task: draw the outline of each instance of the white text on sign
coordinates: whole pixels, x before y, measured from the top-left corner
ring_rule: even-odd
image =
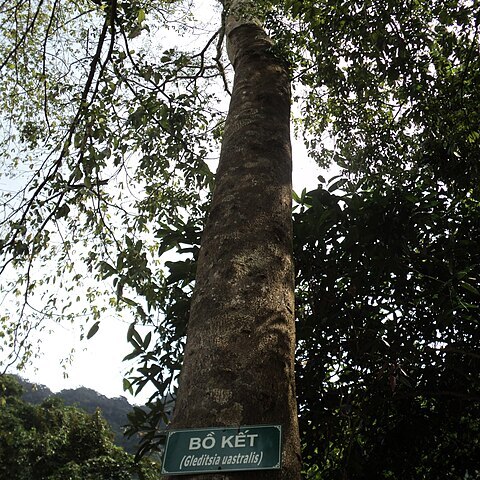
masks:
[[[225,435],[221,437],[220,448],[238,448],[253,447],[258,434],[250,434],[241,432],[236,435]],[[214,448],[216,444],[216,440],[214,436],[208,436],[204,438],[194,437],[190,438],[189,445],[189,450],[197,450],[201,448],[208,449]]]

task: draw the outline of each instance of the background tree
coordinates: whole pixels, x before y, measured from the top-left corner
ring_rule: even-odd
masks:
[[[6,187],[2,192],[1,255],[2,292],[9,298],[1,318],[6,355],[3,368],[26,361],[34,353],[28,334],[47,326],[49,321],[76,321],[84,326],[86,337],[97,332],[102,313],[113,306],[120,317],[122,308],[129,309],[128,319],[159,325],[159,315],[164,307],[163,274],[159,261],[161,239],[168,233],[184,229],[185,217],[193,224],[201,224],[211,173],[205,161],[220,127],[221,118],[216,108],[203,108],[213,97],[208,88],[212,67],[206,56],[216,56],[214,31],[205,49],[190,55],[159,43],[168,24],[174,44],[188,24],[184,21],[188,7],[174,7],[162,2],[117,1],[100,5],[84,0],[66,3],[58,1],[21,2],[1,9],[0,48],[2,130],[1,135],[2,173]],[[56,294],[58,289],[69,293],[68,298]],[[113,285],[106,286],[104,278],[113,278]],[[221,62],[211,60],[217,71]],[[180,354],[171,352],[171,362]]]
[[[345,169],[340,177],[299,199],[302,206],[295,216],[299,347],[297,364],[302,438],[305,443],[304,456],[311,478],[474,478],[479,475],[478,446],[479,371],[479,264],[478,115],[479,69],[478,4],[474,2],[343,2],[341,6],[296,3],[296,14],[309,25],[306,42],[316,42],[320,57],[307,76],[319,95],[306,97],[305,111],[328,119],[336,141],[334,149],[323,148],[322,154],[335,159]],[[310,122],[313,148],[323,124]]]

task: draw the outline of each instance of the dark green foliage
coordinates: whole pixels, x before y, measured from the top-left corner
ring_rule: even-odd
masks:
[[[479,320],[480,294],[477,289],[480,272],[479,240],[480,236],[480,203],[471,197],[456,199],[444,184],[420,172],[400,187],[389,185],[378,186],[366,180],[353,194],[334,194],[320,188],[305,197],[311,207],[295,215],[297,281],[298,349],[297,369],[301,424],[306,465],[316,465],[321,479],[412,478],[475,478],[480,472],[480,424],[477,413],[480,407],[480,389]]]
[[[478,51],[478,6],[476,2],[464,1],[423,0],[419,1],[391,0],[380,2],[350,0],[313,2],[295,1],[282,2],[281,12],[272,12],[270,21],[274,37],[287,48],[286,55],[298,55],[293,75],[305,88],[297,92],[302,104],[301,120],[312,153],[323,165],[332,160],[353,172],[370,170],[371,174],[398,175],[413,161],[428,164],[442,180],[457,182],[459,188],[477,188],[479,131],[478,104],[479,100],[480,62]],[[337,140],[334,149],[320,141],[326,130]],[[293,20],[290,24],[278,19],[285,11]]]
[[[284,45],[307,51],[293,72],[306,88],[298,93],[303,100],[302,121],[311,151],[323,165],[333,160],[344,169],[339,177],[296,200],[303,205],[295,216],[295,249],[297,270],[298,362],[298,391],[306,468],[313,479],[477,478],[480,473],[479,430],[480,385],[479,379],[480,237],[480,146],[478,106],[480,100],[479,9],[477,2],[412,1],[390,0],[383,2],[327,2],[290,1],[282,5],[294,21],[277,29],[273,12],[271,19],[273,32]],[[334,146],[319,141],[325,130],[334,136]]]

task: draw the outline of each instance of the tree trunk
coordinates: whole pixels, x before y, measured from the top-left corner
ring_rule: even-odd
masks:
[[[247,22],[226,30],[229,54],[235,69],[234,87],[225,129],[211,210],[203,236],[198,265],[195,291],[191,307],[184,364],[181,375],[172,429],[202,427],[281,424],[283,435],[282,470],[187,475],[181,478],[208,479],[267,479],[298,480],[300,476],[300,453],[295,392],[294,365],[295,332],[294,327],[294,280],[292,255],[291,200],[290,86],[286,69],[271,53],[272,42],[260,26]]]

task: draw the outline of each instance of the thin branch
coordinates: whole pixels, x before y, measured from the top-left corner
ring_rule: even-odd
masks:
[[[40,0],[36,11],[32,20],[25,30],[22,35],[13,48],[8,54],[4,60],[0,65],[0,72],[4,68],[12,56],[16,54],[19,47],[23,44],[31,30],[33,30],[42,6],[45,0]]]
[[[16,4],[4,9],[5,10],[0,10],[0,14],[2,14],[15,10],[17,10],[22,3],[24,3],[25,0],[19,0]],[[7,0],[2,3],[2,7],[9,3]]]
[[[224,88],[228,95],[231,96],[231,92],[229,88],[225,73],[225,69],[221,60],[222,55],[223,51],[223,44],[225,37],[225,29],[226,13],[223,9],[221,19],[221,26],[218,33],[218,39],[216,47],[217,53],[216,57],[214,59],[216,63],[224,84]]]
[[[51,129],[49,120],[48,107],[47,82],[46,74],[47,70],[46,67],[47,45],[54,19],[59,0],[55,0],[53,5],[52,10],[49,21],[46,31],[43,44],[42,67],[43,82],[44,90],[44,111],[45,119],[47,124],[48,132],[50,135]]]
[[[97,67],[101,60],[101,55],[111,21],[111,17],[107,17],[104,22],[95,54],[92,60],[88,77],[83,90],[77,111],[75,116],[71,123],[65,136],[64,145],[58,158],[50,168],[45,177],[36,188],[26,205],[22,207],[23,213],[19,221],[23,226],[26,222],[26,218],[38,196],[47,184],[54,178],[61,166],[71,144],[74,133],[86,106],[90,105],[87,101],[96,73]],[[10,240],[6,245],[12,247],[20,233],[20,229],[17,229]],[[13,259],[13,257],[3,264],[0,270],[0,275]],[[45,160],[38,171],[40,173],[47,161],[51,158],[52,152]],[[37,234],[42,231],[46,224],[44,221],[41,227]],[[51,219],[53,212],[46,218]],[[114,1],[115,6],[117,1]]]

